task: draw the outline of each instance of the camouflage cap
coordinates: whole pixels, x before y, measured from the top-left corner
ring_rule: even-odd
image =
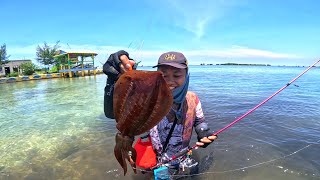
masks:
[[[178,52],[174,52],[172,51],[173,52],[168,52],[164,53],[160,56],[158,60],[158,64],[156,66],[152,66],[154,67],[152,68],[161,66],[163,65],[166,65],[182,69],[184,69],[188,67],[188,63],[186,58],[182,53]]]

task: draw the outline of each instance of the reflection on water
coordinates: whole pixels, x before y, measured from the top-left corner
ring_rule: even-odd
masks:
[[[129,168],[129,175],[123,176],[123,172],[113,156],[114,136],[116,130],[114,120],[106,119],[103,113],[103,96],[106,76],[100,75],[96,77],[84,77],[69,79],[54,79],[6,84],[0,84],[0,179],[141,179],[144,175],[133,175]],[[202,179],[311,179],[320,177],[319,133],[320,125],[320,102],[319,69],[317,68],[297,81],[299,87],[291,86],[248,117],[220,135],[218,140],[207,148],[194,151],[195,156],[200,162],[203,174],[197,176]],[[201,100],[206,117],[212,130],[216,131],[244,113],[277,90],[303,70],[302,68],[258,67],[223,67],[219,66],[203,67],[191,67],[191,76],[190,89],[198,94]],[[302,150],[291,155],[290,154],[302,148]],[[193,137],[192,144],[197,138]]]

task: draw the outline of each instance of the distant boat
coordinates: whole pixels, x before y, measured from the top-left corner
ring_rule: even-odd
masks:
[[[29,76],[22,76],[21,79],[22,81],[26,81],[30,80]]]

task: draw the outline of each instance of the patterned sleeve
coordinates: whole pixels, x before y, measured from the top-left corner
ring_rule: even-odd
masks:
[[[194,126],[196,126],[201,123],[205,121],[205,119],[202,108],[201,103],[197,95],[196,98],[196,110],[195,108],[196,113],[195,111],[196,114]]]

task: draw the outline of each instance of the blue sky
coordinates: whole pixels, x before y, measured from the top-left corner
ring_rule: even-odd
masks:
[[[187,57],[190,64],[235,62],[240,63],[259,63],[277,65],[309,65],[320,56],[319,48],[320,38],[320,1],[314,0],[193,0],[142,0],[138,1],[124,0],[110,1],[112,0],[70,1],[63,0],[46,1],[31,0],[27,1],[9,0],[0,0],[0,9],[1,24],[0,33],[0,44],[6,43],[7,47],[7,53],[11,55],[10,59],[35,59],[36,46],[45,43],[53,44],[60,39],[61,50],[90,50],[98,53],[96,61],[98,66],[104,62],[110,53],[123,49],[127,50],[133,58],[141,60],[143,65],[154,65],[161,53],[168,51],[182,51]]]

